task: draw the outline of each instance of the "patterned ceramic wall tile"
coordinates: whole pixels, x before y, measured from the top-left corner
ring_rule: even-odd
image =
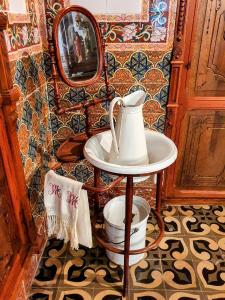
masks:
[[[170,72],[170,66],[175,16],[176,1],[172,0],[151,0],[147,1],[143,0],[148,9],[149,14],[147,20],[144,15],[137,20],[133,14],[133,21],[128,15],[124,15],[124,20],[117,16],[108,14],[104,17],[96,13],[96,18],[100,22],[102,33],[106,42],[106,58],[107,62],[110,87],[114,92],[114,96],[124,96],[137,90],[142,88],[146,93],[146,102],[144,108],[145,126],[149,128],[163,132],[165,120],[165,110],[168,97],[168,92]],[[85,128],[85,120],[83,116],[83,111],[77,111],[76,113],[60,116],[55,115],[54,90],[52,84],[48,84],[48,99],[51,112],[49,116],[53,138],[53,153],[55,153],[62,142],[64,140],[75,133],[83,132]],[[63,82],[59,81],[59,90],[62,103],[66,106],[83,101],[88,101],[96,97],[105,97],[104,82],[93,85],[90,87],[79,89],[70,88]],[[93,126],[98,127],[108,125],[108,102],[90,110],[90,121]],[[53,20],[58,10],[69,4],[70,1],[55,0],[45,2],[46,8],[46,17],[49,35],[51,36]],[[80,180],[89,179],[89,172],[82,164],[82,168],[73,165],[72,170],[67,166],[63,167],[59,172]],[[45,52],[44,59],[47,70],[45,78],[49,78],[50,70],[49,56]],[[140,191],[148,188],[147,182],[141,186]],[[102,176],[103,181],[107,182],[106,176]]]

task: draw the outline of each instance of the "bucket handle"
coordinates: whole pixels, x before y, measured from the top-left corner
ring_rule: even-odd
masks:
[[[123,243],[126,241],[124,240],[120,242],[107,241],[110,243],[115,244],[113,245],[118,245]],[[130,233],[130,237],[134,234],[140,230],[138,228],[134,228],[131,234]],[[122,230],[124,229],[119,229]]]

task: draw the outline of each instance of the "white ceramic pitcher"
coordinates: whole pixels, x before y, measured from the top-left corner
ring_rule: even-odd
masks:
[[[139,90],[123,98],[117,97],[112,100],[110,104],[109,113],[110,125],[112,133],[112,143],[109,158],[109,162],[124,165],[139,165],[148,164],[149,162],[145,136],[144,125],[142,110],[145,98],[145,91]],[[115,128],[114,129],[113,112],[114,106],[118,101],[120,105],[120,109],[118,117]]]

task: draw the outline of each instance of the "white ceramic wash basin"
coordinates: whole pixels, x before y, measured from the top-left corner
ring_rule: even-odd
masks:
[[[110,163],[108,162],[109,156],[109,150],[112,140],[111,130],[102,132],[91,137],[86,143],[84,147],[84,156],[92,165],[101,169],[108,172],[127,175],[131,174],[136,175],[142,174],[155,173],[166,168],[172,164],[176,160],[177,154],[177,149],[173,141],[167,137],[163,134],[150,130],[145,130],[146,140],[149,158],[150,163],[145,165],[133,166],[128,166]]]

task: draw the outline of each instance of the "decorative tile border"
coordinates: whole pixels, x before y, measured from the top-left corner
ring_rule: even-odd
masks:
[[[177,0],[148,0],[149,12],[148,21],[134,21],[114,20],[113,22],[114,15],[109,16],[103,21],[99,21],[102,31],[102,33],[106,43],[108,51],[127,51],[147,50],[156,51],[167,51],[172,48],[173,38],[173,34],[175,23],[175,16]],[[59,10],[68,5],[68,1],[62,0],[58,0],[50,3],[46,3],[47,22],[50,36],[51,36],[53,19]],[[110,21],[107,20],[111,17]]]
[[[124,23],[120,22],[116,23],[103,23],[102,25],[103,35],[106,42],[108,51],[134,51],[141,50],[145,51],[149,50],[154,51],[167,51],[172,48],[173,38],[173,32],[175,24],[176,0],[150,0],[149,17],[149,22],[141,22]]]
[[[28,22],[24,23],[24,15],[18,14],[13,14],[14,21],[10,17],[10,13],[7,9],[7,4],[2,5],[4,9],[9,15],[9,25],[5,33],[5,38],[8,50],[9,56],[10,61],[16,60],[23,55],[29,55],[38,53],[43,51],[43,48],[46,49],[48,44],[47,39],[47,32],[46,28],[45,19],[40,17],[45,14],[44,1],[43,3],[32,0],[27,0],[29,12],[27,21]],[[11,20],[13,23],[16,22],[15,24],[11,24]]]

